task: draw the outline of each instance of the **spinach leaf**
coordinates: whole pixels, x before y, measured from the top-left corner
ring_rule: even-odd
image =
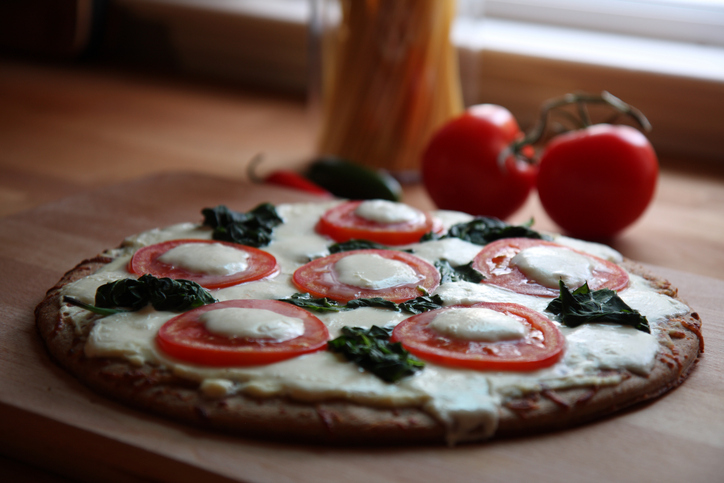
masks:
[[[384,308],[399,311],[399,306],[395,303],[387,300],[380,297],[375,297],[371,298],[363,298],[350,300],[346,305],[346,308],[353,309],[363,307],[373,307]]]
[[[308,293],[295,293],[290,297],[282,299],[277,299],[280,301],[290,303],[299,307],[315,312],[338,312],[346,310],[348,309],[345,305],[333,300],[326,298],[316,298]]]
[[[206,208],[201,211],[204,217],[203,225],[211,227],[213,231],[212,238],[215,240],[232,242],[254,247],[260,247],[267,246],[271,241],[274,228],[284,221],[279,217],[273,205],[269,203],[264,203],[259,205],[251,211],[246,213],[235,212],[230,210],[225,205],[220,205],[215,208]]]
[[[180,279],[160,278],[147,274],[137,279],[128,278],[108,283],[97,288],[95,299],[95,305],[86,304],[71,297],[64,297],[64,301],[101,315],[111,315],[115,313],[137,311],[150,304],[158,311],[186,311],[207,304],[217,302],[208,292],[195,282]]]
[[[565,325],[569,327],[576,327],[584,323],[606,322],[632,326],[637,329],[647,333],[651,333],[647,318],[630,307],[612,289],[603,289],[591,291],[586,283],[571,293],[565,283],[559,280],[560,295],[547,306],[546,310],[556,316]]]
[[[344,304],[325,298],[316,298],[307,293],[297,293],[288,298],[278,299],[280,301],[290,303],[299,307],[315,312],[337,312],[365,307],[374,307],[387,309],[395,311],[403,311],[416,314],[431,310],[442,308],[443,301],[439,295],[424,295],[408,301],[398,304],[379,297],[354,299]]]
[[[408,301],[399,304],[400,309],[406,312],[417,314],[428,311],[442,308],[443,304],[443,301],[440,295],[435,294],[433,295],[424,295]]]
[[[440,284],[462,281],[474,283],[479,283],[486,278],[485,276],[474,268],[473,267],[473,262],[453,268],[447,260],[439,260],[434,264],[440,273],[441,277]]]
[[[548,239],[549,237],[531,229],[533,223],[532,219],[524,225],[511,225],[496,218],[490,217],[477,217],[469,222],[457,224],[452,226],[445,235],[439,236],[432,233],[426,234],[421,241],[426,241],[449,238],[458,238],[482,246],[499,239],[506,238],[521,237],[539,239]]]
[[[328,342],[328,350],[343,354],[346,358],[388,382],[394,382],[402,378],[413,374],[424,367],[424,363],[405,350],[399,342],[391,343],[389,339],[391,335],[392,329],[374,326],[368,329],[358,327],[352,328],[344,326],[341,336]]]
[[[355,250],[368,249],[388,249],[388,247],[384,245],[368,240],[359,239],[355,239],[344,242],[336,243],[328,247],[330,254]]]

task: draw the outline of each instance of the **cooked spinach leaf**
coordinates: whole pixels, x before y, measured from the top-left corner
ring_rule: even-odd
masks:
[[[328,247],[330,254],[355,250],[368,249],[388,249],[388,247],[384,245],[368,240],[359,239],[355,239],[344,242],[336,243]]]
[[[431,232],[422,237],[422,241],[426,241],[449,238],[458,238],[482,246],[499,239],[506,238],[521,237],[539,239],[547,239],[548,237],[530,228],[533,223],[532,219],[524,225],[512,225],[493,217],[477,217],[469,222],[457,224],[452,226],[445,235],[439,236]]]
[[[433,295],[424,295],[408,301],[403,302],[399,304],[400,309],[406,312],[417,314],[428,311],[442,308],[443,304],[443,301],[440,295],[435,294]]]
[[[272,203],[263,203],[247,213],[235,212],[222,205],[212,208],[206,208],[201,211],[204,217],[203,225],[213,228],[212,238],[216,240],[232,242],[254,247],[262,247],[268,245],[271,241],[274,228],[283,223]]]
[[[368,329],[357,327],[352,328],[344,326],[341,336],[328,342],[328,350],[343,354],[346,358],[388,382],[394,382],[402,378],[413,374],[424,367],[424,363],[405,350],[399,342],[393,343],[389,341],[392,329],[374,326]]]
[[[397,303],[389,301],[379,297],[354,299],[344,304],[338,302],[327,298],[316,298],[307,293],[296,293],[290,297],[278,300],[315,312],[337,312],[364,307],[374,307],[387,309],[397,311],[403,311],[416,314],[441,308],[443,301],[439,295],[424,295],[402,303]]]
[[[217,302],[208,292],[195,282],[181,279],[159,278],[146,274],[137,279],[124,279],[102,285],[96,290],[95,305],[86,304],[71,297],[64,297],[64,301],[101,315],[110,315],[121,312],[138,311],[150,303],[157,311],[186,311],[207,304]]]
[[[554,315],[565,325],[569,327],[576,327],[584,323],[606,322],[632,326],[644,332],[651,333],[647,318],[630,307],[612,289],[603,289],[591,291],[587,283],[572,292],[568,288],[562,279],[559,283],[560,295],[547,306],[546,310]]]
[[[373,307],[384,308],[399,311],[399,307],[396,303],[392,302],[380,297],[374,297],[372,298],[363,298],[350,300],[346,305],[346,308],[350,309],[354,309],[362,307]]]
[[[446,260],[439,260],[434,264],[440,273],[441,277],[440,284],[462,281],[474,283],[478,283],[485,279],[485,276],[474,268],[473,267],[473,261],[465,265],[454,267]]]
[[[338,312],[347,310],[347,306],[336,301],[326,298],[316,298],[308,293],[296,293],[289,297],[282,299],[277,299],[280,301],[290,303],[299,307],[315,312]]]

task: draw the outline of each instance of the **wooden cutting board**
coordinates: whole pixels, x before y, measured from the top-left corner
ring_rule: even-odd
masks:
[[[376,482],[465,481],[637,481],[722,481],[724,470],[724,313],[724,282],[668,269],[650,267],[672,281],[703,319],[707,351],[691,377],[680,388],[655,401],[598,422],[570,430],[536,436],[460,446],[352,448],[302,446],[251,440],[202,431],[128,409],[93,393],[50,361],[34,328],[33,308],[64,272],[83,259],[116,245],[127,235],[158,226],[199,219],[201,207],[223,204],[244,211],[263,201],[280,202],[314,200],[312,196],[277,188],[261,187],[195,174],[161,175],[73,197],[0,220],[0,452],[81,479],[92,481],[175,481],[313,482],[324,481]]]

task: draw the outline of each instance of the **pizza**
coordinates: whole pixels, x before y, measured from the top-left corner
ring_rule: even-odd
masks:
[[[152,230],[128,237],[120,246],[82,262],[66,274],[35,309],[38,329],[53,359],[88,386],[121,403],[190,424],[254,437],[337,444],[438,443],[454,444],[559,429],[600,418],[638,402],[654,398],[679,385],[693,369],[703,349],[701,321],[667,281],[648,272],[609,247],[556,234],[538,233],[530,227],[449,211],[424,212],[404,204],[379,200],[261,205],[245,213],[221,206],[202,210],[202,220]]]

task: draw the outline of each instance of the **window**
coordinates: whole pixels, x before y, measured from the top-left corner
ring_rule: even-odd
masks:
[[[643,110],[655,126],[650,138],[660,154],[674,156],[695,156],[724,162],[719,139],[724,131],[724,15],[724,0],[458,0],[460,7],[471,15],[458,21],[454,38],[459,45],[473,48],[479,74],[474,79],[468,101],[497,103],[509,107],[523,125],[533,123],[541,101],[575,90],[594,92],[606,89]],[[163,24],[181,67],[196,74],[227,77],[303,92],[307,81],[307,24],[310,14],[310,0],[117,0],[115,4],[148,22]]]

